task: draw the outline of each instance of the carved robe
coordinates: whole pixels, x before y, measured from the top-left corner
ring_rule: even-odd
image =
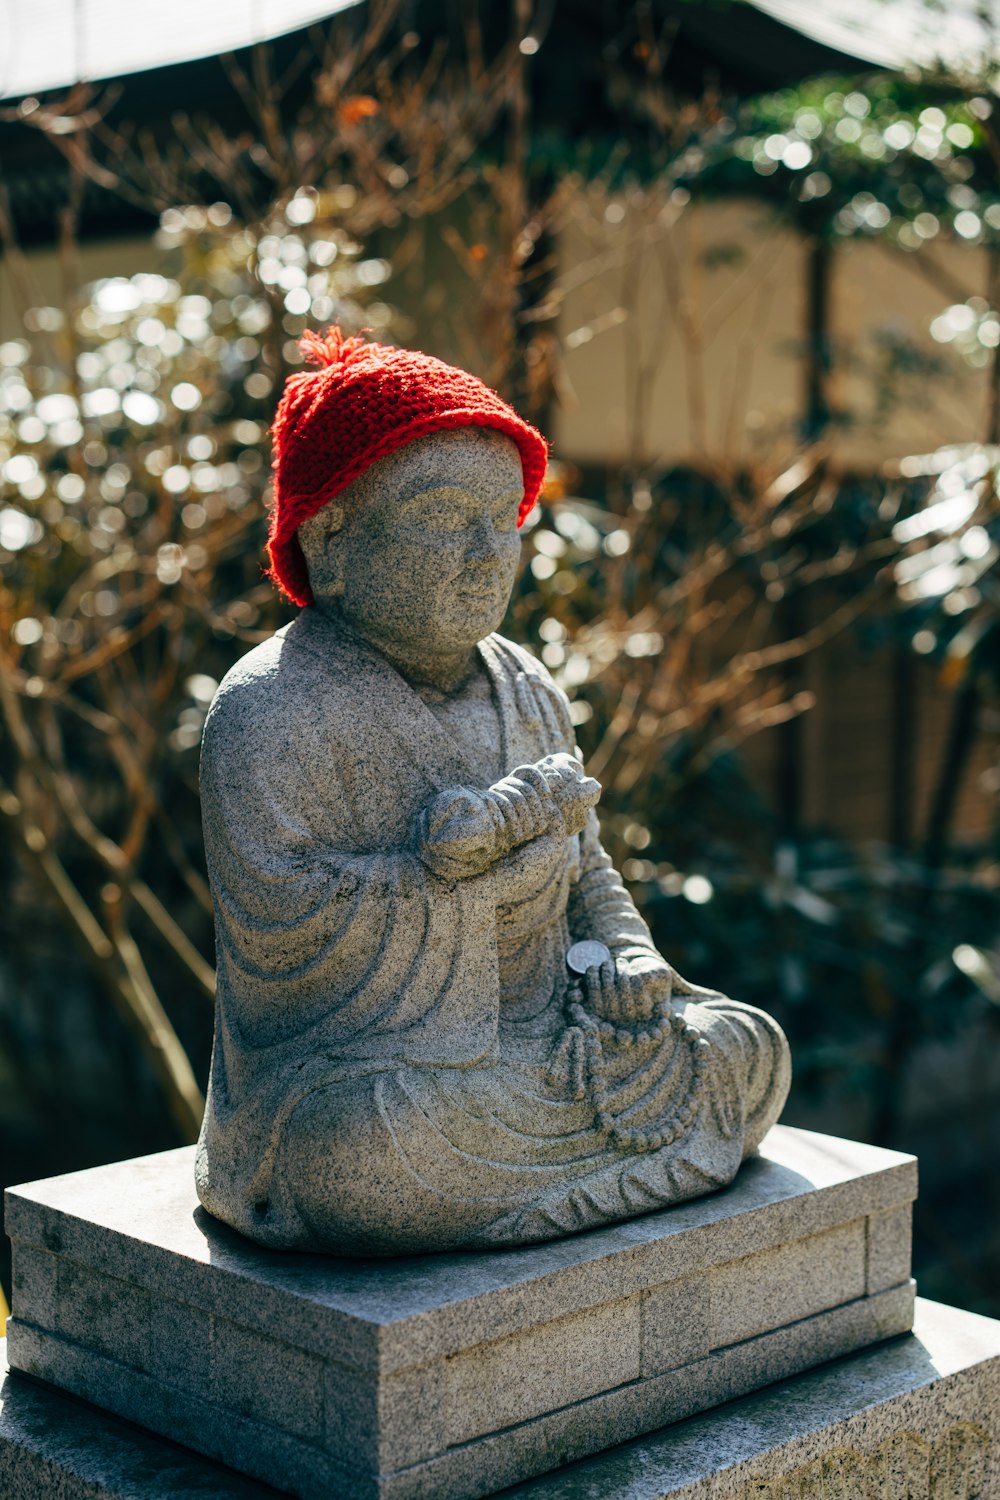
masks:
[[[218,987],[212,1072],[196,1167],[198,1195],[212,1213],[263,1244],[361,1254],[527,1243],[647,1211],[725,1185],[777,1116],[788,1090],[788,1053],[780,1028],[762,1013],[717,996],[674,999],[710,1044],[711,1059],[693,1118],[671,1145],[623,1151],[555,1062],[564,1033],[565,949],[580,938],[597,938],[617,952],[652,951],[652,940],[600,845],[595,816],[582,836],[537,839],[517,853],[513,885],[496,866],[482,876],[447,883],[431,873],[411,850],[415,818],[440,790],[475,783],[458,747],[413,689],[376,650],[345,636],[314,607],[238,662],[219,689],[206,726],[201,765],[206,846],[216,915]],[[576,748],[566,700],[531,654],[496,635],[477,648],[490,679],[500,730],[502,771]],[[665,1041],[605,1050],[606,1077],[617,1116],[646,1130],[671,1121],[691,1084],[689,1051],[673,1033]]]

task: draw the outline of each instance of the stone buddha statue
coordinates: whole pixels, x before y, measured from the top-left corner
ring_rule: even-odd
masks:
[[[294,621],[246,655],[224,679],[207,721],[202,758],[204,829],[216,918],[218,990],[212,1072],[196,1167],[198,1194],[208,1211],[265,1246],[366,1255],[527,1244],[642,1214],[725,1186],[780,1114],[791,1077],[786,1039],[768,1015],[682,981],[662,957],[602,846],[596,809],[600,788],[582,767],[565,696],[530,652],[498,635],[519,564],[519,525],[536,498],[545,469],[545,441],[475,378],[423,355],[342,338],[337,330],[302,339],[316,370],[290,376],[273,428],[276,497],[269,547],[272,577],[302,609]]]

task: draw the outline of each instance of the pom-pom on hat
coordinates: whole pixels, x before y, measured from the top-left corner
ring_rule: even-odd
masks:
[[[335,327],[322,334],[307,330],[298,343],[306,360],[320,366],[317,370],[296,372],[287,379],[272,427],[274,501],[267,546],[271,577],[291,600],[302,606],[314,602],[305,561],[296,533],[299,526],[358,477],[369,465],[416,438],[445,429],[479,426],[500,430],[517,444],[523,465],[524,495],[518,514],[519,527],[536,502],[545,474],[548,446],[541,434],[476,377],[426,354],[348,337]]]

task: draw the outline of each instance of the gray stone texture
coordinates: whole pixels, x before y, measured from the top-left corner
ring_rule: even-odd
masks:
[[[914,1333],[783,1382],[506,1490],[506,1500],[995,1500],[1000,1493],[1000,1323],[918,1300]],[[265,1500],[279,1491],[232,1472],[82,1403],[16,1375],[3,1379],[0,1357],[0,1488],[4,1500]],[[360,1491],[343,1486],[325,1491],[327,1499],[352,1500]],[[446,1492],[428,1487],[421,1492],[429,1498]]]
[[[263,1250],[220,1224],[196,1204],[190,1148],[11,1189],[6,1220],[14,1245],[15,1292],[10,1334],[10,1364],[307,1500],[335,1493],[382,1500],[468,1500],[908,1329],[913,1311],[906,1232],[917,1180],[913,1158],[777,1126],[731,1187],[708,1198],[531,1248],[364,1261]]]
[[[5,1500],[275,1500],[283,1492],[253,1480],[83,1402],[26,1378],[8,1373],[5,1341],[0,1340],[0,1495]]]
[[[783,1032],[763,1013],[687,983],[665,962],[600,842],[597,783],[581,767],[567,698],[531,653],[499,636],[521,550],[516,521],[524,490],[518,447],[500,432],[470,426],[423,436],[375,462],[297,531],[317,601],[228,672],[206,722],[201,771],[206,854],[215,903],[218,968],[215,1050],[195,1177],[204,1207],[261,1245],[364,1256],[531,1244],[650,1211],[725,1187],[780,1115],[791,1074]],[[598,960],[580,976],[568,972],[566,954],[582,940]]]
[[[912,1215],[906,1207],[898,1207],[868,1217],[866,1224],[866,1287],[869,1292],[875,1292],[896,1284],[908,1274],[911,1259]]]
[[[782,1383],[731,1404],[509,1491],[509,1500],[758,1500],[995,1500],[1000,1494],[1000,1322],[919,1300],[913,1335]]]

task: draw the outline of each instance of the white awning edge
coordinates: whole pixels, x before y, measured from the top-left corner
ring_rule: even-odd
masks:
[[[818,42],[879,67],[901,70],[914,67],[961,76],[982,74],[994,68],[1000,55],[1000,0],[833,0],[823,5],[814,0],[748,0],[758,10]]]
[[[84,81],[105,80],[213,55],[278,37],[350,8],[361,0],[208,0],[170,0],[169,5],[151,0],[6,0],[0,7],[0,99],[11,100]]]

